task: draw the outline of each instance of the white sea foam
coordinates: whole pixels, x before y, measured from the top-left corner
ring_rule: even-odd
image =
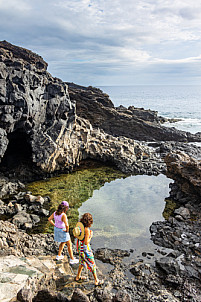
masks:
[[[163,124],[164,126],[169,127],[174,127],[179,130],[187,131],[193,133],[201,132],[201,119],[194,118],[196,119],[190,118],[184,118],[186,119],[181,119],[180,121],[172,123],[168,122]]]

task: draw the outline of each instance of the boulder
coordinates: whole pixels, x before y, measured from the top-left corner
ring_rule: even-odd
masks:
[[[17,300],[21,302],[32,302],[33,294],[31,290],[30,289],[26,289],[22,288],[17,294]]]
[[[189,219],[190,217],[190,212],[187,208],[183,207],[181,207],[177,209],[173,212],[177,215],[180,215],[181,216],[185,219]]]
[[[23,227],[25,224],[26,223],[32,223],[32,220],[30,214],[29,214],[24,211],[21,211],[19,212],[15,215],[14,215],[12,219],[12,223],[16,225],[19,228]]]
[[[176,260],[172,258],[168,257],[163,257],[157,260],[156,261],[157,268],[158,267],[164,272],[168,275],[169,274],[177,275],[179,271],[179,266]]]
[[[87,296],[81,289],[77,288],[76,288],[73,293],[71,300],[71,302],[90,302],[89,298]]]
[[[183,152],[179,151],[173,153],[169,153],[164,159],[167,166],[167,176],[176,180],[176,183],[182,192],[189,194],[196,195],[199,197],[201,196],[201,160],[196,159]]]
[[[131,297],[126,291],[120,290],[116,293],[116,294],[113,300],[115,302],[132,302]]]

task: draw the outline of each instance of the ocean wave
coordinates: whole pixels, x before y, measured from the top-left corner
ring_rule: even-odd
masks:
[[[175,127],[176,129],[190,132],[194,134],[194,133],[201,132],[201,119],[193,118],[184,118],[179,121],[172,123],[168,122],[163,124],[164,126],[169,127]]]

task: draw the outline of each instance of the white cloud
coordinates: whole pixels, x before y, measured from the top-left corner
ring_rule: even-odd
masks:
[[[30,10],[31,8],[31,7],[27,2],[29,1],[21,0],[10,0],[4,1],[6,0],[0,0],[0,13],[2,13],[4,11],[10,11],[10,13],[15,13],[19,11],[22,12],[26,12]]]
[[[92,72],[98,81],[99,73],[102,80],[105,71],[105,80],[108,84],[108,74],[114,73],[114,78],[118,76],[115,72],[122,69],[129,74],[133,72],[141,72],[140,68],[145,71],[148,66],[175,64],[190,64],[194,62],[200,62],[201,34],[201,3],[197,2],[192,5],[192,0],[135,0],[63,0],[25,0],[0,0],[0,36],[9,42],[29,48],[43,56],[49,62],[49,70],[54,72],[65,80],[65,68],[67,74],[70,69],[72,77],[76,79],[76,73],[83,74],[82,69],[85,68],[84,72]],[[84,74],[81,85],[86,82],[87,78]],[[197,69],[197,73],[201,72]]]
[[[195,57],[189,57],[181,59],[170,59],[172,60],[168,59],[170,60],[166,59],[157,59],[153,60],[153,62],[160,63],[168,64],[172,64],[175,63],[173,64],[189,63],[201,63],[201,53],[199,56]]]

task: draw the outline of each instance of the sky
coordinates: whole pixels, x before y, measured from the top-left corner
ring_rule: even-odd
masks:
[[[0,40],[5,40],[13,44],[29,49],[43,57],[48,64],[48,71],[54,76],[66,81],[86,86],[137,85],[199,85],[201,78],[201,0],[182,0],[63,0],[0,0]]]

